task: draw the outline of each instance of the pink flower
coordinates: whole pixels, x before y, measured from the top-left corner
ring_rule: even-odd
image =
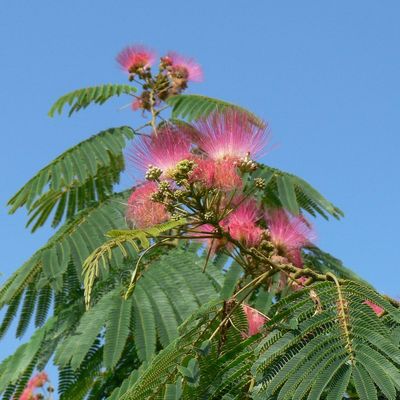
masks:
[[[199,139],[199,147],[207,153],[209,157],[215,160],[222,160],[227,159],[234,160],[238,160],[247,156],[256,157],[267,143],[268,135],[265,129],[254,125],[246,113],[233,110],[220,113],[216,112],[204,119],[199,120],[195,125],[201,135]]]
[[[305,281],[306,283],[308,279],[306,276],[302,276],[296,279],[296,281],[291,281],[292,288],[294,291],[298,291],[304,288]]]
[[[142,108],[143,104],[142,100],[138,98],[133,101],[131,105],[131,109],[134,111],[136,111]]]
[[[303,216],[289,216],[284,209],[278,209],[267,213],[265,217],[267,221],[270,235],[271,241],[282,255],[286,257],[298,267],[302,267],[301,251],[302,247],[308,245],[315,236],[310,226]]]
[[[206,244],[211,250],[211,254],[214,254],[223,247],[226,246],[230,247],[230,245],[227,241],[226,238],[213,238],[211,237],[214,232],[215,234],[215,227],[210,224],[204,224],[199,226],[198,226],[195,233],[192,234],[195,236],[206,236],[210,233],[210,238],[202,238],[198,240],[200,240]]]
[[[192,157],[190,152],[191,142],[182,130],[172,127],[164,127],[158,131],[157,136],[153,134],[150,136],[141,136],[135,141],[133,146],[128,153],[128,158],[134,166],[143,172],[147,170],[150,165],[161,169],[164,173],[164,177],[168,175],[168,171],[176,167],[178,162]]]
[[[126,212],[127,219],[132,222],[135,228],[146,228],[166,221],[169,217],[164,205],[151,200],[151,195],[157,191],[157,184],[153,182],[147,182],[136,188],[128,199],[128,206]]]
[[[179,77],[189,80],[189,81],[200,82],[203,80],[203,73],[201,67],[195,60],[190,58],[186,58],[174,52],[170,52],[161,60],[168,66],[169,66],[173,75],[179,75]]]
[[[246,316],[248,324],[248,330],[247,334],[243,334],[244,338],[249,337],[254,335],[260,332],[262,327],[269,319],[264,315],[256,309],[244,304],[241,305],[241,306]]]
[[[379,318],[384,312],[384,309],[376,304],[369,300],[365,300],[364,303],[365,304],[369,306],[374,312]]]
[[[263,230],[255,224],[260,217],[260,212],[256,202],[253,200],[247,200],[242,203],[223,220],[220,223],[221,227],[228,232],[233,239],[241,242],[250,247],[258,245],[260,243]]]
[[[43,371],[38,373],[29,380],[27,387],[31,389],[42,387],[48,380],[48,376],[46,372]]]
[[[24,390],[19,398],[19,400],[32,400],[34,399],[34,395],[33,392],[31,388],[28,387],[24,389]]]
[[[236,165],[232,161],[228,160],[215,161],[210,159],[195,159],[196,166],[191,176],[191,181],[194,182],[198,181],[202,182],[205,187],[210,189],[215,188],[226,191],[242,188],[242,180],[238,174]]]
[[[134,46],[129,46],[122,50],[117,56],[117,61],[124,70],[131,73],[135,72],[138,68],[146,68],[150,67],[153,63],[156,57],[154,52],[148,49],[143,46],[137,45],[132,45]]]

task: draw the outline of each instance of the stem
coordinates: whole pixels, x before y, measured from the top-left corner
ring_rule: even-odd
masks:
[[[248,288],[254,285],[254,289],[255,289],[261,284],[263,280],[273,275],[277,272],[279,272],[276,270],[273,270],[266,272],[261,275],[257,277],[247,284],[237,292],[233,295],[233,298],[237,298],[237,296]]]
[[[329,272],[325,275],[329,278],[333,280],[336,286],[339,300],[337,305],[338,309],[340,324],[344,332],[345,340],[346,344],[345,347],[348,351],[351,363],[354,364],[354,353],[352,347],[352,343],[350,337],[350,332],[348,324],[348,308],[347,301],[344,299],[340,284],[338,280],[335,275]]]
[[[215,330],[209,338],[210,341],[214,338],[223,327],[230,318],[233,313],[249,295],[252,292],[250,291],[243,299],[237,302],[223,319]]]
[[[157,137],[158,134],[157,129],[157,125],[156,121],[157,117],[158,114],[156,109],[155,108],[156,101],[155,97],[155,93],[154,89],[151,89],[150,92],[150,100],[149,98],[150,104],[151,120],[150,122],[156,137]]]
[[[215,237],[213,237],[211,243],[210,247],[207,253],[207,255],[204,266],[202,272],[204,273],[206,270],[211,254],[215,239]]]
[[[169,239],[164,239],[159,242],[154,243],[150,246],[141,254],[136,263],[136,265],[131,277],[130,283],[129,284],[128,289],[125,295],[125,299],[127,299],[130,295],[132,291],[133,287],[137,280],[138,274],[140,270],[140,264],[144,256],[150,251],[156,247],[162,245],[170,239],[168,238]]]
[[[151,125],[151,122],[147,122],[147,123],[134,130],[135,132],[144,129],[146,127]]]

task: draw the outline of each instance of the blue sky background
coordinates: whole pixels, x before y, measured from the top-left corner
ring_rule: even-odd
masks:
[[[316,221],[319,245],[339,258],[383,292],[395,297],[400,297],[398,249],[400,219],[398,209],[400,191],[399,126],[400,104],[400,3],[396,1],[291,1],[207,0],[192,2],[187,0],[153,1],[117,0],[113,1],[51,0],[3,0],[0,9],[0,116],[2,125],[0,223],[2,254],[0,284],[34,252],[52,233],[50,227],[43,228],[32,235],[23,227],[27,219],[24,210],[12,216],[7,215],[6,202],[32,175],[66,149],[102,129],[127,124],[138,127],[143,121],[140,116],[120,107],[129,102],[123,98],[100,107],[94,106],[72,117],[47,118],[48,107],[60,96],[75,89],[101,83],[126,81],[114,60],[116,53],[129,43],[145,43],[161,52],[172,49],[195,58],[204,66],[205,83],[192,86],[191,91],[235,102],[254,111],[269,122],[277,148],[265,157],[265,162],[305,178],[346,213],[343,221]],[[0,358],[10,354],[18,344],[11,332],[0,345]]]

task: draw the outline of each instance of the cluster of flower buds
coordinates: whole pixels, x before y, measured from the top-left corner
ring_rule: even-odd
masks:
[[[133,81],[138,79],[141,84],[143,89],[142,93],[138,96],[132,104],[132,109],[135,110],[141,109],[150,111],[162,101],[164,101],[169,97],[180,93],[186,89],[189,81],[198,82],[202,80],[203,75],[201,67],[195,60],[184,57],[174,52],[170,52],[160,58],[159,68],[157,72],[153,74],[152,68],[157,57],[154,51],[139,45],[133,45],[126,48],[119,53],[117,57],[117,61],[120,65],[129,75],[129,80]]]
[[[238,162],[237,161],[237,165],[240,171],[244,173],[249,172],[249,173],[255,171],[257,168],[257,163],[250,158],[250,154],[249,153],[244,157],[240,158]]]
[[[253,195],[256,191],[267,190],[266,183],[262,177],[252,177],[259,164],[255,160],[262,152],[268,141],[269,137],[266,125],[258,125],[245,113],[234,109],[224,112],[216,112],[194,123],[192,132],[187,128],[165,124],[158,130],[157,135],[143,136],[135,139],[128,156],[135,169],[142,171],[147,181],[139,184],[128,201],[127,218],[133,226],[140,228],[163,222],[170,218],[185,217],[189,224],[188,234],[192,237],[198,237],[205,241],[212,251],[257,248],[275,262],[281,264],[290,263],[298,268],[302,268],[301,249],[308,245],[313,237],[309,223],[301,216],[293,216],[283,209],[266,209],[264,205],[259,203]],[[251,256],[248,260],[249,271],[260,267],[260,263],[252,263]]]

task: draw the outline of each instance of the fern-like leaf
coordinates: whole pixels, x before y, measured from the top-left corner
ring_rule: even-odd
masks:
[[[119,293],[109,310],[108,320],[106,324],[106,330],[104,352],[104,366],[109,369],[113,369],[119,360],[125,345],[129,332],[130,321],[131,315],[132,301],[128,301],[123,299]]]
[[[188,122],[206,117],[211,113],[215,111],[222,112],[232,108],[248,115],[254,124],[262,127],[266,125],[259,117],[247,110],[234,104],[220,100],[200,95],[193,95],[178,95],[170,98],[166,101],[172,108],[172,117],[173,119],[181,117],[186,119]]]
[[[344,279],[353,280],[361,283],[367,286],[372,286],[360,277],[350,269],[344,266],[342,262],[328,253],[315,246],[311,247],[307,248],[307,250],[303,256],[305,265],[308,266],[317,271],[324,274],[328,273],[332,273],[340,278]]]
[[[107,84],[98,86],[79,89],[69,93],[61,97],[54,103],[49,112],[49,116],[53,117],[56,113],[61,114],[65,105],[70,105],[69,116],[78,111],[87,107],[92,103],[98,104],[100,105],[104,103],[113,96],[119,96],[123,94],[132,94],[138,90],[134,87],[129,85],[113,84]]]
[[[47,332],[51,330],[54,324],[54,319],[47,322],[44,326],[35,331],[35,332],[28,342],[20,346],[15,353],[4,360],[0,365],[0,393],[6,389],[8,385],[17,383],[19,379],[21,379],[30,367],[32,372],[32,364],[41,348]]]
[[[15,315],[24,291],[29,287],[35,297],[39,294],[39,300],[37,308],[36,324],[43,324],[53,293],[60,293],[63,289],[64,276],[68,276],[67,284],[72,279],[78,280],[75,285],[80,289],[81,282],[79,282],[82,272],[82,265],[91,252],[105,242],[104,232],[116,228],[126,227],[124,205],[128,193],[116,194],[106,201],[85,210],[79,213],[59,230],[47,243],[44,247],[40,249],[21,267],[13,274],[0,290],[0,307],[8,306],[4,321],[0,328],[0,336],[6,331]],[[66,271],[72,260],[74,271]],[[26,315],[21,317],[25,320]],[[116,262],[120,262],[117,257]]]
[[[122,151],[127,141],[133,138],[134,134],[131,128],[124,126],[103,131],[78,144],[62,154],[40,171],[22,188],[9,200],[10,213],[14,213],[20,207],[26,207],[30,215],[27,226],[33,224],[32,230],[35,230],[44,224],[50,215],[54,211],[52,226],[57,226],[65,216],[70,219],[76,212],[85,208],[97,201],[103,201],[112,193],[114,184],[118,182],[120,174],[124,167],[124,163]]]
[[[35,285],[32,281],[29,285],[26,290],[23,304],[18,325],[16,331],[16,336],[20,338],[24,335],[28,327],[32,317],[36,303],[36,290]]]
[[[336,279],[334,283],[321,283],[283,299],[271,308],[275,315],[266,326],[266,332],[270,332],[260,344],[257,351],[257,360],[253,367],[253,373],[256,378],[255,392],[256,398],[266,398],[275,396],[279,399],[295,400],[306,397],[317,400],[329,395],[329,399],[343,399],[351,376],[354,381],[356,389],[361,399],[376,398],[378,386],[387,395],[394,399],[396,392],[400,390],[400,350],[392,344],[383,319],[375,315],[365,301],[370,300],[382,307],[391,321],[396,324],[400,324],[400,312],[388,302],[371,289],[355,282],[345,281],[340,283]],[[381,367],[377,370],[366,354],[377,355]],[[385,371],[386,376],[382,379],[381,371]]]
[[[265,179],[266,185],[263,200],[268,206],[285,208],[292,213],[296,215],[302,210],[306,211],[314,216],[318,214],[327,219],[327,213],[337,219],[344,215],[342,211],[321,195],[320,193],[304,180],[292,174],[264,165],[261,165],[253,176]]]
[[[109,262],[118,250],[120,256],[127,257],[129,250],[133,250],[138,253],[142,250],[148,249],[150,245],[149,239],[157,237],[162,233],[171,229],[184,225],[186,221],[186,219],[174,220],[143,229],[127,230],[111,230],[106,234],[112,238],[94,251],[88,256],[83,265],[84,282],[85,292],[85,300],[88,307],[90,304],[91,294],[95,279],[99,276],[101,268],[106,268]],[[133,278],[138,276],[138,266],[136,266],[130,286],[127,293],[130,293],[137,279]]]
[[[115,289],[114,291],[111,291],[101,298],[97,304],[83,315],[75,332],[62,343],[59,345],[55,354],[55,364],[65,367],[64,366],[70,365],[73,370],[79,368],[86,355],[96,340],[101,330],[105,326],[108,315],[104,310],[109,310],[114,307],[114,303],[119,301],[118,296],[119,290]]]

